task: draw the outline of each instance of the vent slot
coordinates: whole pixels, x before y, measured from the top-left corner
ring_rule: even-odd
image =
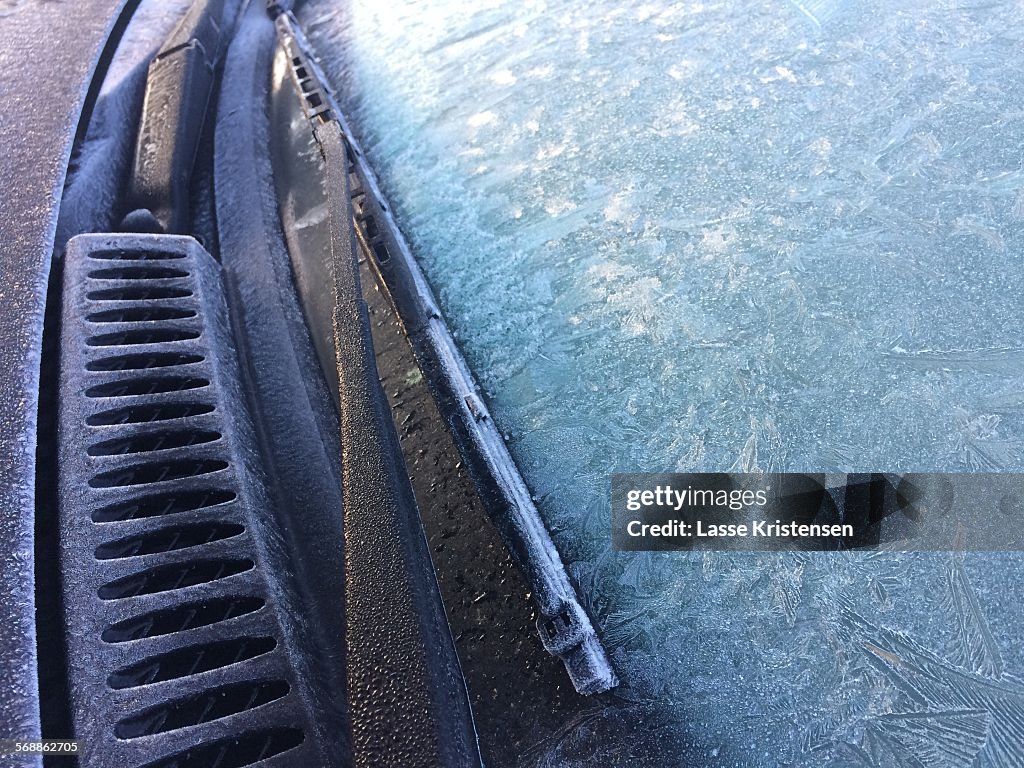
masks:
[[[240,736],[214,742],[190,749],[146,765],[141,768],[244,768],[288,751],[301,745],[305,739],[303,731],[293,728],[275,728],[249,732]]]
[[[255,564],[251,559],[227,560],[216,559],[191,561],[154,568],[113,581],[99,588],[98,595],[102,600],[114,600],[172,591],[217,581],[251,570]]]
[[[138,307],[128,307],[91,313],[86,318],[89,322],[102,323],[148,322],[185,319],[196,317],[196,311],[178,307],[162,307],[140,306]]]
[[[192,291],[184,288],[159,286],[131,286],[125,287],[112,288],[93,291],[87,294],[88,299],[96,301],[134,301],[187,298],[193,295]]]
[[[115,346],[125,346],[164,343],[197,339],[200,335],[200,331],[178,328],[155,328],[149,329],[131,330],[94,336],[88,339],[86,343],[90,346],[100,347]]]
[[[238,536],[245,531],[245,526],[235,523],[208,523],[165,528],[102,544],[96,550],[95,555],[98,560],[113,560],[186,549]]]
[[[152,250],[154,251],[142,250],[111,249],[107,250],[98,250],[90,253],[89,258],[101,260],[122,260],[131,261],[180,259],[185,258],[185,254],[179,252]]]
[[[154,377],[150,378],[138,378],[115,381],[89,388],[85,393],[87,397],[102,398],[149,395],[178,391],[185,391],[205,387],[209,385],[208,379],[195,377],[191,378],[175,377]]]
[[[203,362],[205,359],[203,355],[171,352],[153,352],[155,353],[121,355],[113,357],[103,358],[89,362],[85,369],[89,371],[113,371],[144,370],[157,368],[181,366]]]
[[[278,645],[275,639],[268,637],[242,637],[226,641],[190,646],[168,653],[148,658],[143,661],[112,673],[108,679],[108,685],[114,689],[128,689],[188,677],[237,664],[269,653]]]
[[[229,464],[222,460],[181,460],[131,465],[115,470],[97,475],[88,484],[95,488],[125,487],[163,482],[209,474],[227,469]]]
[[[164,431],[135,434],[128,437],[104,441],[90,446],[87,453],[91,456],[118,456],[142,453],[155,452],[199,445],[215,441],[221,438],[221,433],[216,431],[181,430],[177,431]]]
[[[153,495],[101,508],[91,513],[92,520],[97,523],[105,523],[158,517],[227,504],[237,499],[235,492],[219,489],[204,490]]]
[[[263,599],[251,596],[237,596],[184,604],[171,609],[147,613],[115,623],[102,633],[102,641],[115,644],[174,634],[190,630],[213,625],[260,611],[266,605]]]
[[[214,405],[207,403],[189,402],[183,403],[170,402],[131,406],[106,411],[95,414],[87,418],[86,423],[90,426],[107,426],[158,422],[191,417],[212,413],[215,409]]]
[[[104,280],[149,280],[182,278],[190,276],[188,272],[180,269],[155,266],[144,266],[140,267],[120,267],[92,270],[88,276],[93,279]]]
[[[131,739],[178,730],[221,719],[263,706],[286,696],[290,690],[288,683],[281,680],[247,682],[229,685],[209,690],[200,695],[167,702],[123,720],[116,726],[115,733],[119,739]]]

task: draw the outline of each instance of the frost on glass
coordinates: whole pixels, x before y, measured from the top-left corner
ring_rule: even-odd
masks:
[[[1021,558],[1013,555],[628,555],[609,552],[608,476],[614,471],[1021,471],[1024,467],[1024,159],[1024,11],[1018,2],[798,0],[658,3],[509,1],[415,3],[354,0],[343,11],[313,2],[302,18],[340,92],[386,190],[621,674],[622,690],[523,756],[528,765],[692,765],[1011,766],[1024,755]]]

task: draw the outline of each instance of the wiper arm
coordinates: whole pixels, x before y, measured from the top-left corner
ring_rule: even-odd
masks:
[[[216,72],[229,38],[229,31],[225,29],[225,0],[207,0],[194,4],[159,51],[149,66],[143,107],[126,201],[129,213],[124,225],[126,229],[185,235],[190,231],[190,183],[198,147],[215,84]]]
[[[312,56],[307,53],[310,47],[290,14],[281,12],[277,19],[278,32],[292,65],[292,76],[305,101],[306,116],[338,123],[347,145],[347,167],[356,235],[363,250],[391,297],[407,333],[417,361],[443,414],[451,427],[455,441],[491,519],[532,588],[539,611],[537,626],[544,648],[563,661],[577,691],[586,694],[598,693],[617,686],[617,679],[588,616],[578,598],[527,487],[479,393],[479,389],[448,328],[426,280],[385,203],[375,177]]]

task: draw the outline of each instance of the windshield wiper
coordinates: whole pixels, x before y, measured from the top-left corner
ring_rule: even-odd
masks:
[[[280,10],[276,22],[280,39],[290,59],[292,76],[309,120],[337,125],[343,135],[347,154],[333,161],[347,165],[337,171],[334,178],[347,180],[358,243],[389,293],[409,339],[417,361],[442,412],[491,519],[530,584],[539,612],[537,628],[544,647],[563,661],[577,691],[586,694],[600,693],[617,685],[617,679],[588,616],[580,602],[525,483],[481,397],[479,387],[456,344],[428,284],[388,208],[375,177],[323,75],[310,53],[308,44],[291,15]]]

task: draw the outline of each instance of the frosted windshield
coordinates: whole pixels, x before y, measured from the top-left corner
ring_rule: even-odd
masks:
[[[1008,676],[1024,669],[1020,642],[1020,556],[618,555],[608,550],[608,477],[612,471],[1020,471],[1024,466],[1024,9],[1018,2],[842,2],[838,0],[650,3],[505,1],[424,3],[354,0],[348,13],[310,11],[305,21],[403,225],[625,681],[623,701],[596,717],[662,717],[665,730],[633,757],[661,766],[660,745],[694,765],[970,765],[1001,765],[1024,747],[1012,721],[1024,706],[1024,689]],[[573,759],[584,726],[572,722],[538,752],[537,765],[616,764]],[[621,757],[621,735],[598,741],[607,762]],[[941,670],[922,695],[917,667]]]

